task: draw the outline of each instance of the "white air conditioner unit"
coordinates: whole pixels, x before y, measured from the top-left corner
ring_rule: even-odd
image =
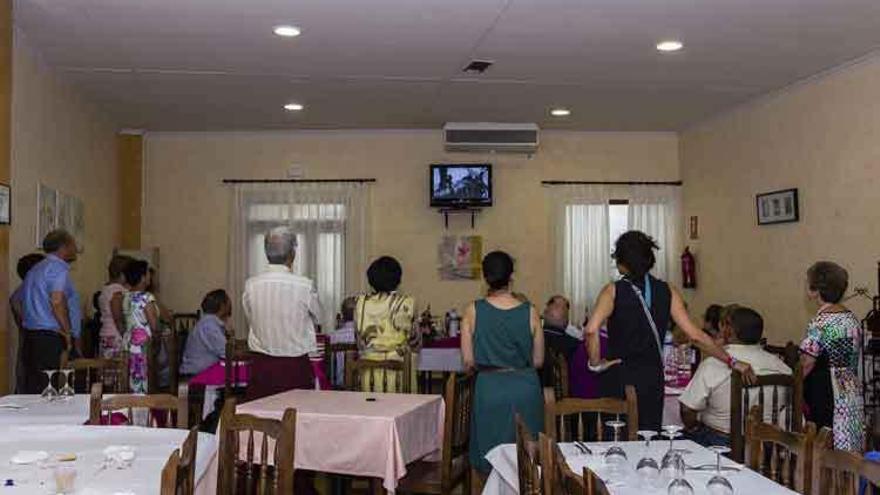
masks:
[[[449,122],[443,126],[445,149],[449,151],[481,152],[492,151],[500,152],[533,153],[537,151],[539,140],[539,127],[533,123],[457,123]]]

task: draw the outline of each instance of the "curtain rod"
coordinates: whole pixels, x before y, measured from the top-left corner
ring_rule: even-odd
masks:
[[[266,183],[376,183],[376,178],[355,178],[353,179],[223,179],[221,183],[228,184]]]
[[[569,181],[547,180],[540,183],[545,186],[562,185],[647,185],[670,186],[683,186],[683,181]]]

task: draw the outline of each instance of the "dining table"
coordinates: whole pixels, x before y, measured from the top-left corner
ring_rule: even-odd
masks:
[[[614,470],[606,463],[603,454],[614,442],[585,443],[592,453],[587,455],[582,448],[571,443],[560,443],[559,447],[569,466],[574,472],[580,474],[586,466],[605,482],[612,495],[666,495],[669,481],[661,476],[650,483],[642,480],[636,471],[636,467],[641,459],[647,457],[653,458],[659,465],[670,448],[669,439],[654,439],[649,446],[643,441],[618,442],[626,453],[626,461],[622,470]],[[493,468],[483,490],[482,495],[515,495],[519,493],[518,487],[517,457],[515,444],[502,444],[493,449],[485,456]],[[707,483],[716,473],[717,456],[715,452],[688,440],[675,440],[672,447],[681,451],[685,462],[689,468],[685,474],[685,478],[693,489],[695,495],[708,494]],[[798,493],[722,456],[722,474],[731,484],[736,494],[792,495]]]
[[[72,495],[157,495],[160,491],[162,470],[172,452],[181,446],[188,434],[188,430],[116,426],[83,426],[35,424],[4,427],[0,440],[0,490],[3,494],[18,495],[46,495],[55,493],[55,473],[57,469],[73,469],[75,473],[75,490]],[[198,433],[195,469],[195,494],[200,495],[214,494],[216,490],[216,473],[211,473],[208,467],[214,464],[218,446],[213,434]],[[132,451],[134,458],[129,465],[107,465],[108,447]]]
[[[72,397],[50,401],[38,395],[7,395],[0,398],[0,426],[5,427],[17,425],[82,425],[89,421],[89,406],[90,396],[86,394],[78,394]]]
[[[295,468],[305,470],[377,479],[388,492],[395,492],[398,481],[407,474],[407,465],[417,460],[435,458],[441,448],[445,410],[443,398],[438,395],[403,394],[340,391],[292,390],[239,405],[236,413],[280,420],[286,409],[293,408],[297,411],[296,429]]]

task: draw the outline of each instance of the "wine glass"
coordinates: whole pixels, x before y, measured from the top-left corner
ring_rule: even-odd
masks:
[[[672,479],[675,474],[675,462],[678,457],[681,457],[681,451],[675,449],[673,443],[675,438],[681,435],[682,426],[678,425],[663,425],[663,435],[670,439],[669,449],[664,456],[661,463],[661,470],[665,478]]]
[[[617,419],[604,423],[608,426],[614,429],[614,444],[606,450],[604,457],[606,464],[610,467],[612,474],[616,474],[620,472],[628,459],[625,451],[619,444],[619,429],[627,424],[620,420],[619,417]]]
[[[53,385],[53,378],[57,371],[58,370],[42,370],[47,376],[48,383],[46,387],[41,393],[41,397],[49,401],[55,400],[58,396],[58,392]]]
[[[727,478],[722,475],[721,468],[721,456],[731,451],[730,447],[720,446],[712,446],[708,448],[716,453],[717,458],[716,465],[716,474],[707,482],[707,490],[712,495],[733,495],[734,491],[732,485]]]
[[[59,392],[60,397],[67,399],[69,399],[75,396],[75,389],[71,386],[70,381],[70,377],[74,370],[72,369],[64,369],[60,370],[63,375],[64,383],[63,387]]]
[[[669,484],[667,491],[668,495],[694,495],[694,490],[690,483],[685,479],[686,465],[683,456],[680,452],[675,452],[673,456],[674,477],[673,481]]]
[[[650,441],[658,433],[654,431],[643,430],[638,432],[639,436],[645,439],[644,453],[642,458],[638,461],[636,470],[640,480],[645,487],[655,487],[660,474],[660,469],[656,460],[650,456]]]

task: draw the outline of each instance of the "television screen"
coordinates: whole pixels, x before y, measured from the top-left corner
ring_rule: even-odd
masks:
[[[431,206],[463,207],[492,206],[492,177],[490,164],[436,164],[431,166]]]

